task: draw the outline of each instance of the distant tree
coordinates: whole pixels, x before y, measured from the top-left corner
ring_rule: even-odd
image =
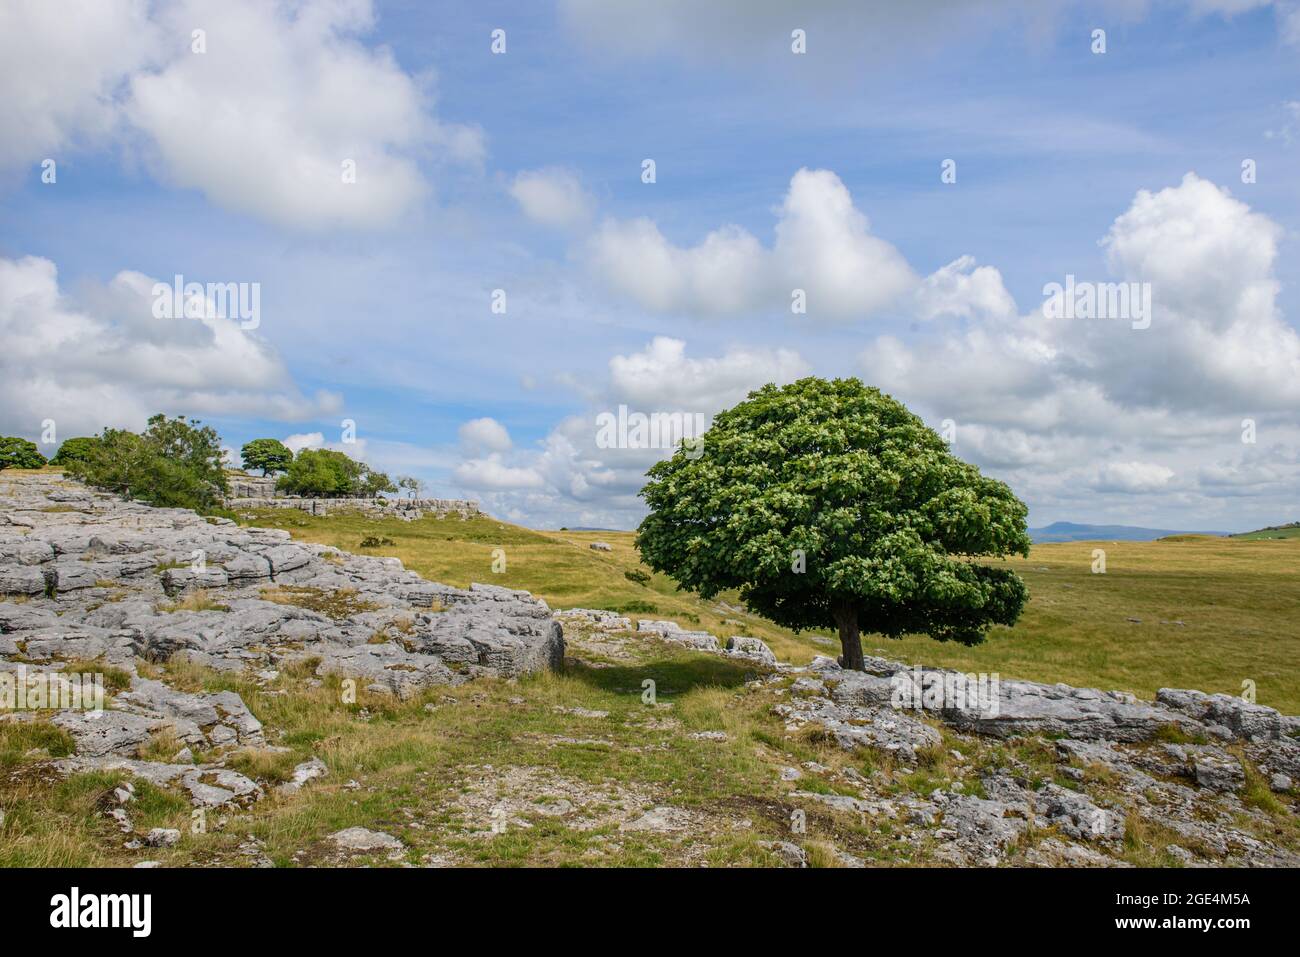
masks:
[[[0,437],[0,469],[9,468],[34,469],[44,467],[46,460],[34,442],[18,437]]]
[[[285,472],[294,458],[292,451],[280,441],[272,438],[259,438],[246,443],[240,451],[245,470],[260,469],[264,477],[273,472]]]
[[[898,402],[855,379],[833,380],[806,378],[781,388],[769,384],[718,417],[703,437],[702,450],[685,448],[651,467],[643,495],[651,511],[639,527],[636,543],[645,564],[708,598],[735,587],[750,608],[781,625],[797,629],[819,627],[838,628],[845,668],[863,669],[861,629],[891,637],[923,632],[938,640],[977,645],[992,624],[1013,625],[1028,599],[1027,588],[1013,570],[982,563],[979,556],[1028,555],[1027,509],[1004,483],[986,477],[951,453],[942,438]]]
[[[367,497],[375,497],[382,493],[389,492],[398,492],[397,488],[386,473],[371,470],[367,467],[363,473],[359,489],[360,493]]]
[[[190,508],[202,511],[214,508],[227,488],[219,436],[212,427],[202,427],[198,421],[188,422],[183,416],[172,419],[156,414],[148,420],[148,427],[143,434],[108,428],[83,448],[84,455],[68,462],[64,471],[89,484],[160,506]]]
[[[397,484],[400,489],[408,492],[411,498],[416,498],[421,496],[425,487],[425,483],[417,477],[409,476],[400,476],[397,481]]]
[[[51,465],[63,467],[76,460],[85,460],[90,453],[98,439],[89,436],[87,437],[75,437],[64,440],[54,456],[50,461]]]
[[[290,494],[312,497],[341,497],[359,494],[366,469],[362,464],[353,460],[343,453],[327,449],[302,449],[297,454],[277,483],[278,488]]]

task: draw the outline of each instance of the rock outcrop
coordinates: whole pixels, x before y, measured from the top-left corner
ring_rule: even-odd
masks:
[[[138,661],[160,664],[179,657],[220,670],[273,670],[291,662],[314,662],[317,675],[338,674],[371,691],[407,696],[429,685],[456,685],[480,676],[514,677],[561,665],[564,633],[545,603],[524,592],[476,584],[465,590],[425,580],[394,559],[353,555],[327,546],[295,543],[285,531],[242,527],[226,519],[206,519],[189,510],[154,508],[76,485],[52,474],[0,475],[0,671],[31,677],[63,670],[68,662],[102,661],[130,674],[130,688],[112,695],[108,710],[0,711],[0,720],[29,720],[42,715],[69,733],[77,746],[66,767],[121,767],[157,783],[182,785],[199,805],[212,806],[260,797],[260,786],[217,763],[140,760],[140,751],[166,733],[187,751],[217,755],[234,748],[267,746],[262,727],[236,693],[191,694],[139,674]]]

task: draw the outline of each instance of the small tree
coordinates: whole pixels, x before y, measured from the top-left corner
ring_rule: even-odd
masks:
[[[148,420],[148,427],[143,434],[107,428],[83,448],[83,457],[71,459],[65,466],[66,472],[90,484],[160,506],[190,508],[202,511],[215,507],[226,489],[219,435],[210,427],[201,427],[199,421],[187,422],[184,416],[170,419],[163,415],[156,415]]]
[[[294,458],[292,451],[280,441],[272,438],[259,438],[246,443],[240,451],[245,470],[260,469],[264,477],[273,472],[285,472]]]
[[[355,494],[361,486],[365,467],[342,453],[326,449],[301,449],[277,483],[276,487],[294,495],[328,497],[341,497]]]
[[[425,483],[417,477],[409,476],[400,476],[397,481],[397,485],[400,489],[409,493],[409,497],[416,498],[421,496],[425,487]]]
[[[61,444],[54,457],[50,460],[50,464],[61,467],[65,467],[74,461],[84,461],[90,454],[95,444],[99,440],[94,437],[74,437],[64,440]]]
[[[394,492],[398,490],[387,474],[364,467],[364,471],[358,492],[367,497],[376,497],[383,492]]]
[[[922,632],[942,641],[978,644],[991,625],[1015,623],[1028,599],[1027,587],[1013,571],[978,562],[980,556],[1028,555],[1027,510],[1006,485],[953,456],[942,439],[900,403],[855,379],[829,381],[808,377],[785,387],[767,385],[715,419],[703,438],[703,454],[684,449],[650,468],[642,494],[651,509],[635,540],[645,563],[708,598],[735,587],[751,609],[786,627],[839,629],[845,668],[863,669],[861,629],[893,637]]]
[[[39,450],[36,444],[20,437],[0,437],[0,469],[9,468],[32,469],[41,468],[46,464],[46,460]]]

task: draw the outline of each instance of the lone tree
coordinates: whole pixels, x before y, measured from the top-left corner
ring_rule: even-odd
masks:
[[[285,472],[294,458],[292,451],[280,441],[272,438],[259,438],[246,443],[240,450],[244,469],[261,469],[264,477],[273,472]]]
[[[46,465],[46,458],[40,453],[36,444],[20,437],[0,437],[0,468],[38,469]]]
[[[703,451],[682,449],[650,468],[642,494],[651,510],[638,529],[637,544],[644,563],[707,598],[736,587],[749,608],[781,625],[798,630],[817,627],[838,628],[846,668],[863,670],[862,629],[895,638],[923,632],[938,640],[978,645],[992,624],[1013,625],[1028,599],[1027,587],[1012,570],[980,563],[979,556],[1028,555],[1027,509],[1004,483],[982,476],[976,468],[952,455],[945,442],[899,402],[858,380],[805,378],[785,387],[767,385],[715,419],[703,439]]]

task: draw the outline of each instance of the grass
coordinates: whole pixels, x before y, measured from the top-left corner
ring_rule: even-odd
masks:
[[[218,602],[210,596],[206,589],[197,589],[172,602],[157,605],[159,611],[170,613],[181,611],[201,612],[206,611],[228,612],[230,608],[226,605]]]
[[[330,591],[309,586],[286,585],[260,589],[261,599],[281,604],[302,607],[340,620],[379,607],[375,603],[360,599],[355,589],[347,588]]]
[[[1272,526],[1246,533],[1241,533],[1232,537],[1241,540],[1283,540],[1300,538],[1300,523],[1289,523],[1281,526]]]
[[[1246,681],[1254,682],[1258,702],[1294,715],[1300,709],[1300,538],[1265,540],[1192,536],[1153,542],[1081,542],[1035,545],[1029,558],[1007,561],[1028,583],[1032,600],[1015,628],[994,628],[984,644],[972,647],[938,643],[922,635],[892,641],[865,634],[866,651],[906,661],[1033,680],[1128,691],[1149,699],[1162,686],[1241,694]],[[735,594],[710,603],[676,590],[674,581],[641,565],[630,532],[533,531],[483,516],[465,520],[425,518],[411,522],[354,515],[316,516],[271,510],[253,515],[252,523],[287,529],[294,537],[354,551],[365,537],[386,537],[395,543],[378,550],[428,578],[462,587],[476,581],[529,590],[555,607],[602,607],[635,617],[669,618],[723,637],[747,633],[766,641],[782,659],[805,664],[815,654],[838,655],[838,642],[829,631],[796,635],[742,609]],[[1092,550],[1107,550],[1106,574],[1091,574]],[[505,551],[506,570],[493,573],[494,548]],[[611,544],[609,553],[590,550],[593,540]]]
[[[245,864],[239,849],[251,836],[277,866],[307,866],[338,861],[327,836],[350,826],[367,827],[399,836],[406,849],[395,863],[381,856],[348,858],[349,863],[422,864],[427,858],[468,865],[699,866],[772,865],[776,860],[759,842],[790,839],[804,847],[811,866],[839,866],[835,847],[875,865],[929,863],[929,838],[902,840],[896,823],[836,811],[788,792],[849,793],[854,774],[873,778],[879,792],[900,797],[958,785],[976,796],[985,770],[1014,766],[1032,787],[1064,782],[1051,741],[961,741],[949,734],[906,767],[882,752],[842,750],[819,729],[790,730],[770,708],[780,695],[748,689],[756,667],[741,660],[694,653],[651,638],[630,639],[620,657],[607,634],[586,638],[577,624],[566,626],[571,651],[562,672],[428,689],[406,700],[361,690],[346,702],[338,676],[316,676],[316,661],[283,662],[275,679],[215,671],[176,656],[164,664],[136,662],[140,673],[186,691],[235,691],[266,726],[269,749],[240,749],[225,756],[229,766],[261,781],[268,795],[248,811],[223,811],[224,825],[193,834],[185,797],[136,782],[138,800],[127,808],[136,831],[176,826],[184,835],[177,848],[130,851],[106,812],[120,775],[97,773],[60,778],[48,762],[71,751],[68,735],[47,723],[0,724],[0,865],[124,866],[146,858],[171,866]],[[977,648],[948,647],[925,639],[866,642],[896,657],[1147,693],[1164,684],[1232,691],[1238,670],[1248,668],[1264,704],[1295,695],[1296,543],[1216,540],[1108,544],[1108,575],[1090,575],[1092,544],[1043,545],[1017,564],[1034,598],[1021,624]],[[368,535],[393,541],[380,549],[431,579],[464,586],[475,580],[528,589],[557,607],[633,608],[721,635],[748,633],[764,639],[787,661],[835,650],[746,613],[732,596],[705,603],[639,564],[628,533],[536,532],[487,519],[378,520],[354,515],[319,517],[276,511],[256,521],[351,551]],[[1293,821],[1250,766],[1241,799],[1253,820],[1241,826],[1289,846],[1297,840]],[[1130,813],[1126,858],[1135,864],[1175,864],[1165,847],[1188,839]],[[265,590],[272,599],[336,614],[365,610],[358,594],[288,586]],[[651,806],[670,806],[692,816],[687,830],[666,834],[619,830],[619,823]],[[329,774],[289,797],[274,788],[312,756],[325,762]],[[163,733],[143,746],[144,755],[167,760],[182,744]],[[550,816],[546,808],[571,797],[584,825]],[[491,834],[492,808],[509,802],[511,823],[504,834]],[[1081,767],[1093,788],[1111,788],[1103,769]],[[400,640],[409,623],[399,619],[374,638]],[[506,549],[507,571],[492,573],[495,548]],[[794,811],[805,812],[807,833],[791,834]],[[785,767],[801,768],[799,780],[778,783]],[[645,680],[655,682],[654,704],[641,697]],[[105,670],[95,662],[74,662],[71,670]],[[590,540],[609,541],[612,552],[591,551]],[[1187,740],[1172,726],[1165,740]]]

